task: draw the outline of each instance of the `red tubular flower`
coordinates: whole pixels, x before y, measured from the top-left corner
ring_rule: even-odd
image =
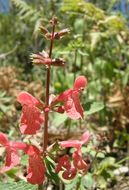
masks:
[[[76,176],[77,172],[76,168],[72,166],[70,161],[68,155],[64,155],[64,156],[59,158],[58,161],[58,163],[56,167],[55,171],[58,173],[63,170],[62,178],[63,176],[63,178],[68,180],[72,179]]]
[[[39,184],[43,183],[43,182],[45,178],[45,166],[43,161],[41,157],[40,156],[41,153],[40,152],[38,148],[33,145],[28,145],[25,151],[26,154],[29,155],[29,159],[28,174],[26,177],[28,182],[32,184]]]
[[[41,154],[40,150],[36,147],[32,145],[28,145],[24,143],[20,142],[9,142],[9,141],[5,134],[1,133],[0,134],[0,144],[4,146],[6,150],[6,155],[5,166],[0,169],[0,173],[4,173],[4,172],[8,171],[19,164],[20,164],[20,158],[17,151],[19,150],[23,150],[29,157],[29,163],[27,179],[29,183],[34,184],[40,184],[44,181],[45,177],[45,166],[43,161],[40,156]]]
[[[16,165],[20,164],[20,158],[18,154],[17,150],[24,150],[26,148],[26,144],[19,142],[9,142],[9,141],[5,134],[1,133],[0,134],[0,144],[4,146],[6,150],[6,155],[5,166],[4,166],[0,169],[0,173],[3,173],[10,170],[11,169],[15,166],[18,166]]]
[[[90,137],[90,135],[88,131],[86,131],[82,136],[80,141],[78,140],[73,140],[63,141],[59,143],[63,148],[72,147],[76,148],[76,150],[72,155],[74,167],[79,170],[87,169],[87,165],[83,159],[82,158],[82,154],[81,149],[82,145],[88,142]]]
[[[61,157],[58,159],[58,165],[57,165],[55,170],[58,174],[59,170],[60,172],[63,166],[66,170],[67,169],[71,167],[71,165],[68,155],[65,155]]]
[[[79,76],[75,81],[73,88],[74,89],[71,89],[67,90],[62,93],[57,97],[55,99],[52,103],[52,105],[54,105],[60,102],[64,102],[64,108],[68,116],[72,119],[76,119],[83,118],[83,109],[80,103],[79,97],[80,93],[81,90],[84,89],[84,88],[87,84],[87,79],[83,76]]]
[[[72,154],[73,162],[73,163],[76,169],[77,167],[78,170],[82,170],[85,169],[86,171],[87,167],[87,164],[86,163],[82,158],[82,153],[79,151],[80,152],[76,151]]]
[[[77,173],[77,169],[74,167],[73,167],[69,168],[69,169],[64,171],[62,175],[63,178],[69,180],[73,179],[76,175]]]
[[[38,107],[43,107],[43,104],[38,100],[34,97],[28,93],[23,91],[23,92],[20,93],[18,97],[18,100],[21,104],[23,106],[21,120],[20,125],[20,129],[23,134],[34,134],[39,130],[41,125],[44,121],[44,119],[41,113],[41,112]]]

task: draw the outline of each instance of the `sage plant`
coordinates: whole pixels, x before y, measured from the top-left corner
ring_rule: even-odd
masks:
[[[39,188],[41,187],[47,178],[47,176],[51,178],[50,173],[48,166],[47,162],[49,157],[53,161],[54,165],[54,170],[57,175],[61,172],[63,178],[69,180],[73,179],[77,174],[79,172],[86,174],[88,168],[87,164],[83,159],[82,154],[81,147],[89,141],[90,135],[88,131],[84,132],[80,140],[69,140],[60,142],[56,142],[48,147],[48,132],[49,116],[50,112],[57,112],[60,114],[66,113],[69,118],[77,120],[83,118],[83,109],[80,102],[79,97],[83,90],[87,84],[87,79],[83,76],[76,77],[73,87],[50,99],[50,90],[51,70],[53,66],[60,67],[65,67],[65,64],[62,58],[54,59],[52,57],[53,45],[55,40],[59,40],[66,35],[69,31],[68,29],[64,29],[59,32],[55,31],[58,21],[55,17],[50,20],[50,24],[52,28],[52,33],[46,28],[40,25],[40,30],[43,35],[50,41],[50,47],[49,52],[43,51],[36,54],[31,54],[32,63],[37,65],[46,67],[46,93],[44,102],[34,97],[27,92],[23,91],[18,95],[18,101],[22,107],[22,113],[20,121],[20,130],[22,134],[29,135],[34,135],[38,132],[42,125],[44,125],[43,132],[43,142],[40,143],[44,145],[40,149],[31,143],[19,142],[10,142],[5,134],[0,133],[0,145],[5,147],[6,153],[5,165],[0,169],[0,173],[6,172],[16,166],[20,164],[20,156],[18,151],[22,150],[24,154],[28,155],[28,163],[27,174],[26,178],[29,183],[34,184],[38,184]],[[70,147],[74,147],[74,151],[72,155],[72,160],[67,153],[59,157],[58,152]]]

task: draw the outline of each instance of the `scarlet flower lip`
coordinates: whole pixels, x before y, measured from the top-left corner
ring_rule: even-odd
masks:
[[[45,171],[46,171],[44,162],[41,157],[41,152],[38,148],[33,145],[27,145],[25,150],[24,150],[27,155],[29,156],[29,160],[28,173],[26,177],[28,182],[32,184],[39,184],[43,183],[43,182],[45,179]]]
[[[37,99],[27,92],[26,91],[23,91],[18,95],[17,99],[19,103],[21,103],[22,106],[26,105],[30,105],[31,104],[37,107],[45,106],[44,105],[41,101]]]
[[[80,77],[77,77],[74,83],[73,88],[69,89],[65,91],[59,95],[52,101],[51,106],[53,105],[53,106],[61,102],[65,103],[64,104],[64,109],[66,112],[69,118],[70,117],[72,119],[82,119],[83,117],[83,112],[84,112],[83,108],[80,103],[79,96],[82,90],[83,89],[84,89],[87,84],[87,80],[86,77],[82,76],[78,76]]]
[[[23,108],[22,109],[22,113],[20,125],[20,129],[23,134],[30,134],[30,135],[34,134],[40,129],[41,125],[44,121],[44,118],[41,112],[38,107],[42,107],[45,105],[43,104],[37,99],[28,93],[23,91],[23,92],[20,93],[18,97],[18,100],[21,104]]]

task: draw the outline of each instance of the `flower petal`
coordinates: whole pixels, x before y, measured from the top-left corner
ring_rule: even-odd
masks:
[[[77,77],[74,83],[74,89],[84,89],[87,84],[87,80],[84,76],[81,76]]]
[[[76,169],[77,168],[79,170],[87,169],[87,165],[83,159],[82,158],[81,152],[79,152],[75,151],[72,156],[74,165]],[[80,153],[80,154],[79,155],[79,153]]]
[[[6,155],[5,166],[4,167],[0,169],[0,173],[3,173],[10,170],[11,169],[15,166],[19,164],[20,162],[20,158],[16,150],[10,147],[7,147],[6,150]]]
[[[82,144],[84,144],[88,142],[90,138],[90,134],[89,131],[87,131],[82,135],[81,140]]]
[[[81,140],[68,140],[59,142],[59,143],[63,149],[64,148],[73,147],[79,150],[82,146],[84,144],[88,142],[90,137],[90,135],[89,131],[87,131],[82,135]]]
[[[4,146],[8,145],[9,143],[7,136],[3,133],[0,133],[0,144]]]
[[[83,118],[83,109],[80,103],[79,97],[79,93],[76,91],[74,92],[73,92],[71,96],[68,96],[68,99],[65,101],[64,106],[66,112],[71,119],[76,119]]]
[[[43,123],[44,119],[39,110],[37,110],[39,109],[33,106],[34,105],[30,105],[28,106],[24,105],[22,114],[21,119],[20,129],[23,134],[34,134],[38,131],[36,130],[39,130],[42,123]]]
[[[67,90],[63,92],[58,96],[57,96],[56,100],[58,101],[56,102],[62,102],[66,100],[67,100],[68,96],[70,96],[73,91],[74,90],[70,89],[68,90]]]
[[[58,159],[58,163],[55,169],[55,172],[58,173],[61,171],[63,171],[62,176],[63,178],[68,180],[73,179],[76,175],[77,171],[76,168],[72,167],[70,160],[68,156],[69,155],[65,155],[63,156]]]
[[[17,99],[20,104],[21,102],[21,105],[30,105],[31,104],[36,106],[41,105],[41,102],[34,97],[30,94],[27,92],[23,91],[18,95],[18,99]]]
[[[12,148],[16,149],[17,150],[25,150],[27,146],[27,144],[20,142],[13,142],[11,143],[10,143]]]
[[[63,156],[58,159],[58,163],[55,170],[58,174],[62,169],[63,166],[66,170],[67,169],[71,168],[71,165],[68,155],[65,155]]]
[[[32,184],[39,184],[43,183],[43,182],[45,178],[45,166],[43,161],[39,155],[35,153],[36,154],[34,154],[30,156],[29,157],[29,165],[28,170],[27,181]]]
[[[64,171],[62,175],[63,178],[67,180],[71,180],[72,179],[76,176],[77,172],[77,169],[75,167],[71,167],[70,169]]]
[[[24,153],[30,156],[34,155],[35,154],[40,155],[41,152],[40,151],[36,146],[28,144],[24,150],[26,152]]]
[[[82,145],[82,142],[78,140],[66,140],[68,141],[63,141],[59,143],[63,148],[73,147],[77,149],[80,149]]]

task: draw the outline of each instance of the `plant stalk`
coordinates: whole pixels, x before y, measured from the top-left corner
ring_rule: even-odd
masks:
[[[44,130],[43,146],[43,154],[44,154],[47,148],[48,140],[48,124],[49,116],[48,118],[49,112],[50,111],[46,111],[45,113],[45,117]],[[50,83],[50,73],[51,69],[50,64],[47,68],[46,81],[46,96],[45,96],[46,98],[45,103],[47,108],[49,105],[49,99]],[[53,36],[54,38],[55,25],[53,25],[52,36],[50,46],[49,57],[50,59],[52,55],[53,43],[54,40]]]
[[[44,115],[45,119],[44,124],[44,129],[43,144],[43,156],[45,153],[47,148],[48,142],[48,124],[49,116],[48,118],[49,112],[50,111],[45,111]],[[46,109],[49,105],[49,99],[50,83],[50,73],[51,69],[50,64],[47,68],[46,81],[46,88],[45,101]],[[52,55],[53,43],[54,40],[53,36],[54,38],[55,25],[53,25],[52,36],[50,43],[50,46],[49,57],[50,59]],[[38,190],[43,190],[44,188],[43,184],[39,184],[41,185],[38,185]]]

